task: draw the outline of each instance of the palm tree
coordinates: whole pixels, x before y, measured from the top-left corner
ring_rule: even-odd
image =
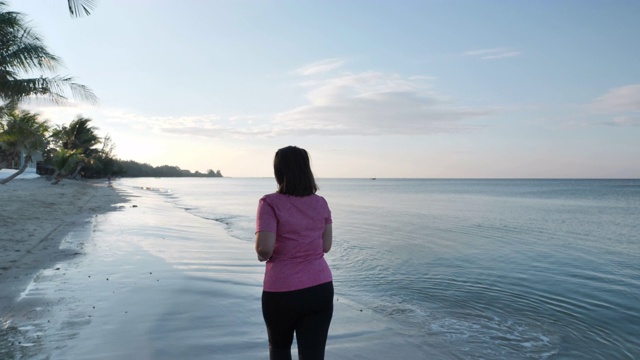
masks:
[[[113,154],[115,147],[115,145],[108,133],[102,140],[102,147],[91,157],[93,161],[90,166],[86,167],[85,170],[87,174],[92,177],[101,176],[110,176],[117,172],[117,162]]]
[[[76,150],[69,150],[62,148],[53,154],[52,160],[52,164],[55,169],[55,173],[53,175],[54,180],[53,184],[57,184],[76,167],[77,164],[83,161],[82,151],[78,149]]]
[[[40,121],[37,114],[19,110],[14,110],[5,114],[6,118],[3,125],[4,129],[0,135],[0,142],[7,151],[15,154],[20,153],[25,157],[22,166],[17,172],[6,178],[0,181],[0,185],[5,184],[21,174],[25,171],[32,160],[32,154],[36,151],[44,151],[47,146],[47,135],[50,129],[49,124],[45,121]]]
[[[16,163],[20,161],[21,152],[20,151],[14,136],[11,131],[7,132],[9,126],[12,112],[16,109],[10,107],[0,107],[0,170],[8,166],[13,169]]]
[[[82,149],[84,154],[89,156],[98,151],[95,147],[103,142],[96,133],[98,127],[91,126],[90,124],[92,120],[78,115],[68,126],[64,125],[61,126],[54,132],[60,141],[63,148],[72,150],[77,149]]]
[[[71,177],[75,177],[84,166],[94,163],[95,157],[102,151],[96,147],[103,142],[96,133],[97,128],[90,125],[91,119],[79,116],[67,126],[65,125],[59,127],[53,131],[52,137],[57,143],[60,148],[73,151],[78,149],[83,155],[82,161],[77,162],[77,168]]]
[[[0,170],[6,167],[7,163],[7,159],[10,152],[3,148],[3,144],[1,139],[5,130],[6,130],[5,122],[7,115],[7,111],[5,107],[0,106]]]
[[[40,36],[30,28],[21,13],[8,11],[6,1],[0,0],[0,101],[15,107],[18,102],[30,97],[42,97],[52,100],[57,103],[65,103],[71,97],[92,103],[96,103],[96,96],[85,86],[74,82],[72,77],[55,75],[46,77],[45,74],[53,73],[63,66],[61,60],[47,49]],[[93,1],[69,0],[70,8],[72,3],[83,9],[87,2],[92,5]],[[78,15],[77,6],[74,11]]]

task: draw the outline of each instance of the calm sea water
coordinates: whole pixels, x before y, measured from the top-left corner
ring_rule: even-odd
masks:
[[[398,333],[426,344],[444,344],[454,359],[640,359],[640,180],[501,180],[319,179],[320,194],[329,201],[334,221],[334,248],[327,258],[333,270],[337,297],[347,298],[386,318]],[[124,179],[120,185],[145,188],[162,193],[167,201],[199,217],[223,223],[229,234],[241,241],[253,242],[256,206],[261,195],[275,191],[274,179],[156,179]]]

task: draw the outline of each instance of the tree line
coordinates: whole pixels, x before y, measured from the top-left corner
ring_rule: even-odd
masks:
[[[7,167],[14,168],[22,162],[22,165],[18,171],[5,179],[0,180],[1,185],[25,172],[36,153],[42,155],[42,161],[38,163],[37,170],[39,174],[48,175],[55,184],[66,178],[99,178],[112,176],[127,177],[222,177],[220,170],[209,169],[206,173],[192,172],[175,166],[165,165],[155,167],[151,165],[130,160],[121,160],[114,156],[115,145],[109,135],[101,137],[97,134],[97,128],[91,125],[91,119],[79,116],[67,125],[51,126],[48,121],[40,119],[38,114],[23,110],[2,108],[0,112],[0,169]]]
[[[192,173],[190,170],[180,169],[179,167],[175,166],[166,165],[154,167],[145,163],[140,163],[130,160],[124,161],[118,160],[117,166],[119,167],[122,172],[123,176],[136,177],[222,177],[220,170],[215,170],[209,169],[205,174],[198,171]]]
[[[71,99],[92,103],[98,102],[95,94],[86,86],[76,83],[72,77],[56,75],[57,71],[62,67],[62,60],[48,50],[40,36],[30,27],[23,14],[9,10],[6,1],[0,0],[0,169],[6,167],[15,168],[17,164],[23,164],[16,173],[0,181],[1,185],[25,172],[35,155],[42,154],[42,162],[38,164],[38,172],[50,175],[55,184],[65,177],[73,178],[80,176],[93,178],[111,176],[143,176],[166,177],[188,176],[221,177],[220,171],[210,170],[206,173],[192,172],[173,166],[165,165],[157,167],[129,160],[125,161],[116,158],[113,153],[115,145],[109,135],[102,137],[98,136],[96,127],[91,124],[91,119],[79,116],[67,125],[52,125],[37,114],[20,108],[21,103],[32,98],[43,98],[58,104],[65,104]],[[68,0],[69,13],[74,17],[89,15],[95,6],[95,0]]]

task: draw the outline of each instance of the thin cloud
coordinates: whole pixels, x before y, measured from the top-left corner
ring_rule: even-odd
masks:
[[[334,58],[332,59],[328,59],[306,65],[298,69],[294,70],[294,73],[298,75],[307,76],[323,73],[329,72],[339,68],[343,66],[346,60],[343,59]]]
[[[633,84],[631,85],[623,86],[610,89],[602,95],[593,99],[591,102],[572,107],[570,108],[576,118],[572,121],[566,121],[566,115],[564,125],[568,127],[580,128],[581,127],[590,127],[611,126],[615,127],[634,126],[640,126],[640,84]]]
[[[640,112],[640,84],[635,84],[611,89],[604,95],[594,99],[590,105],[593,110],[601,112],[615,113],[628,112]]]
[[[98,127],[101,133],[108,133],[115,130],[128,131],[134,130],[148,132],[211,138],[242,138],[268,135],[272,133],[272,125],[265,125],[265,116],[240,115],[227,118],[217,115],[180,116],[176,117],[168,116],[148,116],[120,109],[111,108],[79,107],[41,107],[32,109],[55,124],[67,124],[79,115],[93,119],[93,125]]]
[[[211,138],[226,138],[231,137],[236,138],[240,138],[260,136],[265,136],[271,133],[271,126],[265,123],[264,116],[234,116],[227,118],[223,118],[218,116],[211,115],[207,116],[197,116],[174,118],[167,118],[158,126],[158,130],[163,133]]]
[[[269,128],[264,129],[254,128],[248,128],[250,129],[216,125],[210,126],[165,127],[160,129],[161,132],[169,134],[184,135],[211,138],[227,138],[230,136],[237,138],[253,137],[258,136],[265,136],[271,134],[271,129]]]
[[[483,60],[490,60],[508,58],[520,56],[523,52],[507,48],[490,48],[488,49],[484,49],[468,51],[463,54],[469,56],[475,57],[479,58]]]
[[[422,135],[440,133],[457,133],[475,131],[485,126],[481,121],[498,113],[497,108],[464,106],[434,90],[425,77],[410,77],[378,72],[348,73],[321,80],[308,81],[298,84],[306,94],[306,103],[294,108],[271,114],[226,116],[210,115],[174,117],[148,116],[120,110],[101,108],[90,115],[99,127],[137,130],[149,133],[222,139],[235,138],[262,138],[284,136],[341,136]]]
[[[605,125],[616,126],[640,126],[640,115],[636,116],[621,116],[615,117],[609,122],[605,123]]]
[[[605,94],[595,99],[587,105],[588,111],[592,114],[596,114],[600,119],[604,116],[611,116],[611,118],[598,122],[599,125],[616,126],[640,126],[640,84],[635,84],[624,86],[611,89]]]
[[[522,53],[519,51],[511,51],[509,52],[505,52],[493,55],[489,55],[481,57],[481,59],[485,60],[498,59],[514,57],[520,56]]]
[[[436,93],[422,81],[391,74],[369,72],[358,74],[348,74],[321,82],[307,83],[309,104],[277,114],[275,118],[274,136],[303,135],[419,135],[449,132],[463,132],[477,130],[480,126],[472,121],[497,113],[493,108],[472,108],[456,105],[449,99]]]

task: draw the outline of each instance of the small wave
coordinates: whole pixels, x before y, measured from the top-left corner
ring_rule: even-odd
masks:
[[[218,214],[220,215],[203,214],[201,210],[197,208],[192,208],[184,207],[183,209],[193,215],[203,219],[216,222],[222,225],[228,234],[234,238],[244,241],[253,241],[254,230],[253,225],[256,221],[254,219],[247,216],[232,214]]]
[[[139,188],[146,191],[159,192],[170,192],[170,190],[168,190],[160,188],[146,186],[142,186]]]
[[[544,330],[533,325],[493,316],[489,316],[477,314],[452,314],[452,316],[444,317],[437,319],[430,319],[429,323],[425,328],[428,334],[447,338],[449,343],[463,352],[465,358],[474,359],[486,358],[501,359],[535,358],[542,359],[547,359],[557,355],[560,350],[552,336]],[[493,346],[485,346],[490,343]]]

